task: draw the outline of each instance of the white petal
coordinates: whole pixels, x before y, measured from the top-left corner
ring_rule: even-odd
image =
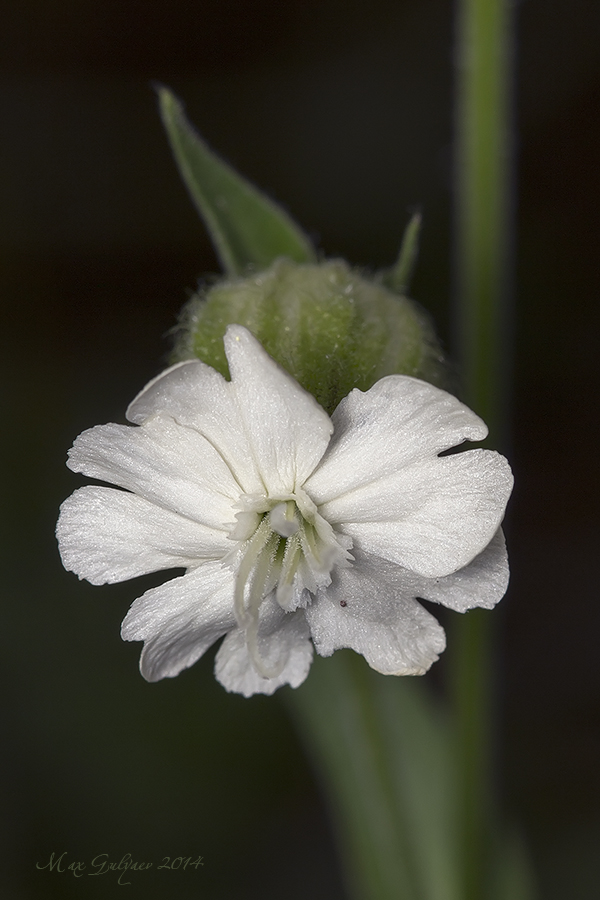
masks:
[[[320,464],[304,486],[318,505],[371,482],[376,482],[412,463],[432,457],[467,440],[482,440],[487,434],[487,427],[479,417],[453,396],[423,381],[406,376],[392,375],[382,379],[366,392],[354,389],[339,405],[333,414],[334,433],[327,451]]]
[[[347,569],[338,569],[334,572],[331,586],[318,593],[312,605],[307,608],[306,614],[315,648],[320,655],[329,657],[336,649],[350,648],[363,655],[371,667],[383,674],[408,675],[421,675],[428,669],[445,647],[445,636],[440,624],[415,600],[411,591],[406,589],[403,579],[403,569],[359,552],[355,564]]]
[[[304,611],[300,610],[293,613],[284,613],[270,597],[262,606],[258,637],[258,646],[261,657],[269,667],[274,667],[284,658],[285,664],[280,674],[273,678],[265,678],[259,675],[253,665],[249,655],[243,630],[237,628],[227,635],[216,656],[215,667],[216,679],[229,691],[243,694],[246,698],[257,693],[270,695],[282,685],[289,684],[295,688],[305,680],[312,661],[313,652]]]
[[[149,383],[128,407],[127,418],[137,424],[142,424],[149,418],[159,413],[165,413],[171,416],[180,424],[194,429],[205,437],[215,447],[226,462],[245,493],[257,493],[263,488],[244,428],[234,389],[217,371],[198,360],[190,360],[171,367]]]
[[[233,573],[218,562],[206,562],[187,574],[148,591],[134,602],[122,624],[121,635],[126,641],[145,640],[140,662],[140,670],[145,679],[152,682],[165,677],[173,677],[197,661],[210,646],[235,625],[233,606]]]
[[[452,574],[445,577],[427,579],[405,570],[406,587],[416,597],[439,603],[458,612],[464,612],[475,607],[492,609],[506,592],[509,580],[509,570],[505,542],[502,529],[498,529],[490,544],[467,566]]]
[[[240,489],[225,462],[211,444],[194,430],[180,425],[168,416],[156,415],[140,427],[112,424],[97,426],[82,433],[76,440],[70,452],[69,467],[88,476],[119,485],[157,504],[210,527],[226,531],[235,521],[234,503],[239,499]]]
[[[163,569],[196,565],[201,558],[221,558],[230,548],[230,543],[224,533],[206,527],[155,505],[133,494],[105,487],[88,486],[75,491],[62,505],[57,527],[57,535],[61,557],[65,568],[95,584],[113,583]]]
[[[329,442],[333,427],[330,419],[312,396],[307,392],[266,353],[256,339],[242,326],[229,326],[225,338],[225,348],[239,407],[244,419],[245,429],[251,443],[256,463],[268,493],[272,496],[285,496],[301,486],[321,458]]]
[[[465,566],[488,545],[501,523],[513,482],[510,468],[505,458],[493,451],[475,450],[448,456],[422,460],[337,498],[319,507],[319,511],[333,526],[337,525],[353,539],[354,545],[427,577],[445,576]]]

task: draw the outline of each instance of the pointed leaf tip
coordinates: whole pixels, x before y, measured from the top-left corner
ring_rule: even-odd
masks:
[[[308,238],[288,214],[216,155],[196,132],[186,117],[183,105],[169,89],[161,85],[157,87],[160,112],[180,173],[194,203],[205,223],[225,273],[232,275],[242,274],[251,269],[264,270],[278,257],[286,257],[298,263],[316,261],[314,248]]]
[[[398,258],[393,267],[388,271],[385,281],[388,286],[398,293],[403,295],[407,293],[417,260],[419,248],[419,243],[422,220],[421,212],[417,211],[412,216],[404,232]]]

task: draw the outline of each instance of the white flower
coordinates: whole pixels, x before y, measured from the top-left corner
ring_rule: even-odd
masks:
[[[443,456],[437,454],[468,439],[483,440],[487,426],[456,398],[424,382],[401,375],[386,376],[365,393],[353,389],[330,418],[309,394],[270,358],[245,327],[231,326],[224,337],[231,382],[198,360],[177,364],[149,383],[128,408],[127,416],[137,427],[109,423],[81,433],[70,452],[69,468],[126,490],[91,485],[79,489],[63,503],[56,533],[64,566],[94,584],[113,583],[158,570],[182,566],[186,573],[146,592],[134,602],[122,625],[123,639],[145,641],[139,668],[148,681],[174,676],[197,661],[212,644],[226,635],[216,657],[216,677],[230,692],[270,694],[285,682],[297,687],[307,676],[314,648],[324,657],[345,646],[362,654],[373,668],[385,674],[423,674],[446,646],[443,628],[417,601],[417,596],[461,612],[473,607],[492,608],[507,590],[508,568],[500,524],[512,485],[511,469],[500,454],[481,449]]]

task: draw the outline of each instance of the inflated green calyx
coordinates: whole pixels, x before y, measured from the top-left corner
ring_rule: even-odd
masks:
[[[407,374],[439,385],[443,380],[443,359],[428,320],[412,301],[391,291],[376,281],[368,279],[341,260],[330,260],[317,264],[300,264],[279,258],[268,269],[244,278],[228,278],[193,297],[184,310],[172,362],[197,357],[229,378],[229,373],[223,346],[223,338],[227,325],[237,323],[249,329],[272,357],[296,379],[330,413],[354,387],[365,391],[386,374]]]

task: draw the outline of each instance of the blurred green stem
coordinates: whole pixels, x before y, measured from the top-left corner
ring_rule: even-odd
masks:
[[[284,694],[306,748],[313,760],[331,808],[346,877],[348,895],[354,900],[462,900],[456,869],[454,798],[451,749],[446,717],[421,679],[387,677],[372,671],[361,657],[350,651],[337,651],[331,659],[315,658],[308,680],[298,689]]]
[[[455,197],[456,207],[456,305],[455,314],[459,360],[463,374],[464,400],[488,423],[494,447],[502,446],[506,439],[507,404],[509,360],[507,356],[507,296],[511,279],[511,228],[513,175],[511,170],[512,6],[509,0],[459,0],[457,30]],[[454,694],[460,798],[459,833],[464,900],[483,900],[488,894],[492,849],[492,717],[493,703],[491,679],[493,651],[489,619],[485,612],[475,611],[456,621],[450,643],[451,682]]]
[[[510,0],[459,0],[457,30],[456,133],[455,199],[456,203],[456,318],[458,346],[466,400],[486,421],[496,444],[506,426],[505,417],[507,376],[506,341],[507,320],[506,297],[511,278],[510,247],[513,177],[511,167],[512,12]]]

